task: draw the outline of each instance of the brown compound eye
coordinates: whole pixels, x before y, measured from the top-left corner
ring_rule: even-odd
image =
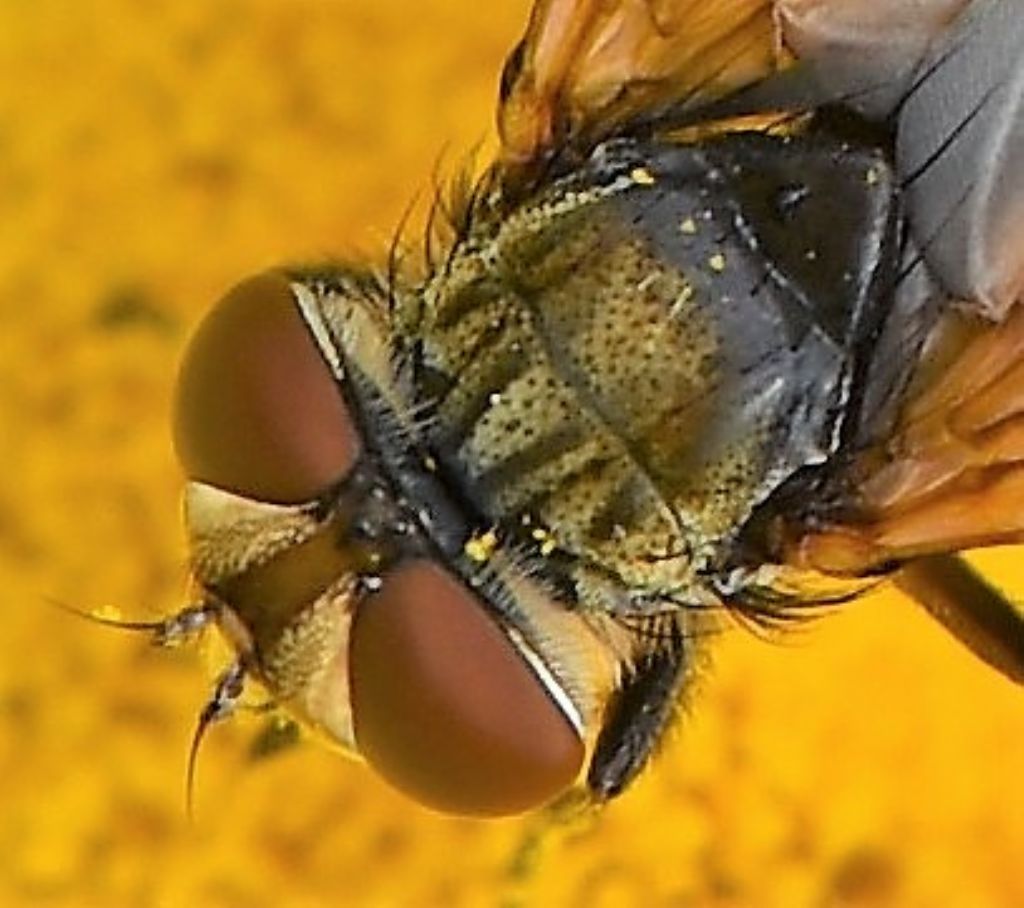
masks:
[[[385,578],[380,591],[366,598],[356,610],[350,645],[350,685],[355,737],[360,752],[385,779],[421,803],[449,813],[488,816],[512,814],[538,807],[569,787],[580,772],[585,750],[579,734],[511,643],[470,592],[438,566],[428,561],[406,563]]]
[[[335,380],[302,317],[287,278],[269,272],[236,285],[209,313],[190,343],[179,372],[172,427],[178,457],[188,477],[262,502],[288,504],[310,500],[347,472],[358,454],[358,434]]]

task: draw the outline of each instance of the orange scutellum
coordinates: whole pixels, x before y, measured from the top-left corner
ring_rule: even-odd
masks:
[[[249,279],[234,287],[208,314],[188,346],[179,374],[174,405],[173,428],[176,452],[188,477],[261,502],[287,504],[308,501],[346,474],[358,456],[358,435],[335,379],[303,319],[287,278],[272,271]]]
[[[580,735],[502,630],[468,589],[433,562],[417,561],[404,564],[385,577],[381,589],[364,600],[356,610],[350,645],[350,684],[356,744],[363,755],[385,779],[421,803],[444,812],[480,816],[508,815],[539,807],[571,786],[581,768],[585,749]]]

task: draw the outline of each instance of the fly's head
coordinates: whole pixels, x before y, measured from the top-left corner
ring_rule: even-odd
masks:
[[[549,585],[524,568],[519,555],[478,518],[438,469],[434,456],[421,442],[426,416],[417,408],[377,284],[365,275],[338,271],[328,276],[267,274],[240,284],[213,309],[191,343],[182,366],[176,404],[175,439],[188,480],[186,514],[194,575],[218,625],[237,651],[241,671],[261,681],[276,703],[368,762],[391,782],[427,805],[455,813],[491,815],[518,812],[543,804],[578,783],[607,703],[632,655],[630,635],[606,616],[579,614],[561,607]]]

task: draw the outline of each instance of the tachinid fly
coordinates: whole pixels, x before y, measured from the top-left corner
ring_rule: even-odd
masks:
[[[1008,2],[896,4],[850,28],[850,5],[738,0],[710,5],[537,1],[526,35],[505,66],[499,109],[503,153],[465,198],[442,203],[451,237],[421,278],[344,266],[286,269],[242,282],[211,311],[186,352],[176,397],[175,440],[187,477],[187,524],[200,605],[160,627],[166,637],[214,621],[237,651],[199,726],[228,713],[247,676],[259,680],[277,704],[354,752],[409,795],[442,811],[492,815],[530,810],[574,789],[600,802],[622,791],[647,762],[701,661],[702,641],[730,617],[774,626],[857,592],[890,572],[979,654],[1019,682],[1024,673],[1022,615],[955,558],[959,548],[1020,540],[1024,521],[1024,382],[1020,381],[1024,320],[1015,306],[1019,243],[1004,242],[1020,214],[1012,132],[1024,67],[1019,51],[1005,51]],[[980,99],[963,92],[951,122],[929,114],[930,93],[968,71],[983,81]],[[898,54],[880,38],[889,16],[910,25]],[[1006,191],[973,197],[987,179]]]

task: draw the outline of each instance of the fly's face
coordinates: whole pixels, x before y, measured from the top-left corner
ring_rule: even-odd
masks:
[[[958,549],[962,537],[923,532],[913,509],[948,482],[958,507],[963,458],[942,444],[950,389],[927,378],[950,316],[914,235],[893,135],[848,111],[789,118],[781,129],[739,132],[697,117],[698,133],[677,134],[695,99],[707,105],[776,69],[770,3],[736,0],[715,14],[695,13],[689,4],[638,52],[601,38],[652,27],[613,3],[606,20],[581,3],[566,20],[541,0],[523,45],[509,58],[500,111],[504,155],[453,219],[455,240],[419,283],[343,267],[270,273],[242,283],[213,309],[185,355],[176,402],[176,445],[187,476],[186,515],[201,615],[216,622],[237,652],[200,725],[227,712],[247,674],[262,682],[275,702],[355,754],[412,797],[444,811],[490,815],[530,810],[577,788],[599,801],[620,792],[648,761],[701,659],[700,644],[730,612],[774,623],[813,598],[801,584],[828,576],[847,594],[866,576],[909,562],[905,586],[946,614],[984,599],[957,633],[1011,677],[1023,666],[1019,615],[971,575],[919,557]],[[1020,329],[1013,317],[963,353],[953,390],[966,434],[1013,423],[982,459],[1010,463],[1024,405],[1010,388]],[[571,69],[573,56],[618,64],[618,94],[599,78],[608,68]],[[977,395],[979,373],[996,384],[994,396]],[[986,541],[1013,539],[1016,523]]]

